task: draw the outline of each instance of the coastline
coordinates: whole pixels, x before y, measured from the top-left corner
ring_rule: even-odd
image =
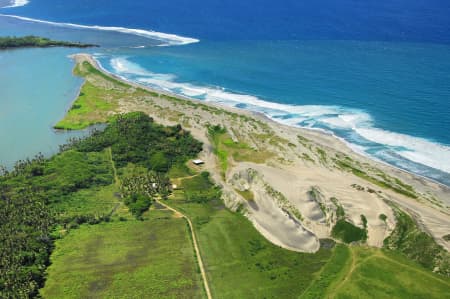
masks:
[[[264,121],[283,126],[287,128],[298,129],[303,132],[304,131],[313,132],[323,136],[332,138],[340,142],[350,151],[354,154],[358,155],[362,158],[368,159],[373,163],[379,164],[385,167],[391,168],[402,173],[436,184],[446,189],[450,192],[450,186],[433,179],[393,165],[385,161],[373,157],[368,154],[361,151],[358,151],[353,148],[351,143],[329,131],[324,129],[316,128],[297,127],[284,124],[273,119],[263,113],[235,107],[232,107],[211,102],[207,102],[162,90],[152,88],[132,81],[106,70],[96,58],[89,54],[85,54],[89,56],[88,60],[100,70],[112,77],[123,82],[152,92],[164,94],[182,99],[216,107],[222,109],[254,116]],[[69,56],[69,58],[74,59],[78,54]]]
[[[106,71],[90,54],[78,54],[71,57],[79,64],[86,62],[105,75],[130,87],[135,91],[146,90],[149,94],[136,97],[116,99],[119,108],[114,113],[124,113],[134,111],[142,111],[154,118],[156,122],[166,125],[180,124],[188,129],[196,138],[204,143],[204,151],[200,156],[206,163],[205,170],[211,172],[213,180],[222,187],[226,206],[235,210],[244,207],[245,213],[256,228],[264,226],[260,231],[273,243],[288,249],[306,252],[314,252],[317,248],[318,238],[326,238],[330,236],[332,219],[317,220],[314,215],[320,206],[318,201],[311,205],[307,195],[310,189],[317,185],[324,198],[338,197],[348,214],[347,218],[356,225],[362,225],[359,219],[362,211],[369,221],[369,245],[379,247],[383,245],[384,238],[388,236],[395,226],[394,216],[392,210],[387,203],[392,202],[411,212],[417,223],[421,224],[435,239],[438,243],[449,249],[449,244],[442,239],[450,227],[449,211],[450,201],[450,188],[418,176],[372,160],[353,151],[346,143],[332,135],[321,131],[288,126],[277,122],[260,113],[184,97],[143,86]],[[228,129],[229,138],[236,144],[246,143],[245,149],[250,149],[254,153],[244,159],[229,156],[228,167],[222,170],[214,149],[217,145],[213,144],[207,130],[208,125],[219,124]],[[260,183],[252,186],[258,205],[256,209],[239,195],[236,190],[248,187],[251,182],[243,184],[242,180],[250,169],[255,170],[260,178]],[[269,185],[287,199],[288,206],[278,203],[274,205],[274,198],[268,195],[265,186]],[[347,169],[335,165],[343,162],[338,159],[347,159],[365,175],[359,177]],[[315,235],[311,236],[299,233],[293,214],[299,214],[304,231],[313,231]],[[380,213],[388,215],[388,222],[383,222],[378,219]],[[94,77],[87,78],[91,84],[99,79]],[[268,158],[258,159],[264,152]],[[368,191],[362,194],[361,189]]]

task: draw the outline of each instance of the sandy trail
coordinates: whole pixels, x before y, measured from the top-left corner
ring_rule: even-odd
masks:
[[[190,228],[190,230],[193,242],[194,248],[197,258],[198,266],[199,266],[203,282],[206,294],[208,299],[212,299],[212,296],[210,290],[209,285],[203,263],[202,257],[199,248],[198,243],[195,232],[194,227],[189,217],[179,211],[175,209],[163,202],[156,198],[156,202],[174,213],[176,217],[180,217],[180,216],[186,220]]]

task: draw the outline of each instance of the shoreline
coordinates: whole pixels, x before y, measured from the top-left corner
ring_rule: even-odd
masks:
[[[106,71],[92,55],[86,54],[71,55],[77,67],[83,69],[85,81],[105,92],[104,103],[113,103],[115,109],[98,111],[94,108],[84,117],[69,118],[60,120],[77,127],[78,123],[88,119],[106,122],[110,115],[138,111],[144,112],[154,119],[156,123],[169,126],[179,124],[189,130],[193,136],[204,144],[203,151],[198,157],[206,162],[202,170],[210,172],[212,180],[223,189],[222,198],[226,206],[234,212],[243,208],[244,214],[269,241],[284,248],[301,252],[312,252],[316,250],[319,239],[331,237],[331,230],[336,218],[328,212],[318,218],[321,210],[333,211],[335,204],[330,198],[338,198],[345,211],[346,219],[355,225],[361,227],[361,217],[363,213],[368,221],[368,246],[380,247],[395,227],[395,217],[389,202],[409,212],[411,216],[441,245],[450,251],[450,243],[444,240],[450,226],[450,188],[437,182],[374,160],[355,151],[343,141],[330,133],[319,130],[289,126],[275,121],[262,113],[223,105],[219,103],[202,101],[141,85]],[[223,136],[228,142],[214,140],[208,128],[217,124],[226,129]],[[237,191],[250,190],[254,197],[252,204]],[[312,190],[319,190],[321,201],[311,200],[309,195]],[[225,151],[225,157],[217,154],[218,147]],[[379,219],[380,214],[388,215],[387,222]],[[250,179],[253,170],[256,174],[257,180]],[[90,72],[89,67],[101,73]],[[111,96],[115,89],[117,97]]]
[[[270,123],[302,131],[307,131],[327,137],[332,138],[339,142],[354,154],[369,160],[373,163],[380,164],[384,167],[392,168],[405,174],[416,177],[421,180],[425,180],[438,185],[446,189],[450,192],[450,186],[431,178],[413,172],[389,163],[380,159],[373,157],[366,153],[363,153],[352,148],[351,143],[344,139],[334,134],[333,132],[318,128],[309,128],[297,126],[286,125],[273,119],[264,113],[241,108],[228,106],[218,103],[208,102],[173,93],[168,91],[156,89],[127,79],[123,77],[108,71],[101,64],[92,54],[75,54],[68,57],[75,60],[76,55],[87,55],[89,61],[98,69],[112,77],[124,83],[153,92],[179,98],[185,100],[203,104],[230,111],[253,116]]]

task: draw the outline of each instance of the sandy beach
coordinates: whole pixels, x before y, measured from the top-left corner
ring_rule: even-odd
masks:
[[[392,203],[409,213],[422,228],[434,237],[437,242],[449,250],[450,244],[442,238],[450,232],[450,188],[427,179],[370,159],[355,152],[340,140],[329,134],[323,132],[286,126],[275,122],[262,115],[248,111],[195,100],[159,91],[129,82],[108,73],[115,78],[128,84],[134,89],[144,89],[151,92],[140,97],[124,97],[117,100],[117,109],[110,113],[122,113],[134,111],[144,111],[157,122],[166,125],[180,124],[192,133],[194,137],[205,143],[200,158],[206,162],[202,169],[210,172],[215,182],[223,188],[223,200],[230,209],[242,211],[265,237],[276,245],[292,250],[304,252],[316,252],[319,248],[319,239],[330,237],[332,228],[337,220],[336,211],[338,206],[344,207],[346,220],[362,228],[361,214],[367,219],[368,245],[378,247],[383,246],[383,241],[396,226]],[[228,155],[225,167],[216,154],[217,149],[207,129],[215,125],[226,128],[221,145]],[[78,54],[73,57],[77,63],[89,62],[102,72],[106,73],[90,55]],[[252,194],[246,199],[244,194]]]

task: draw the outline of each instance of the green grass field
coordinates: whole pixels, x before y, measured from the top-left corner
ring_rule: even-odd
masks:
[[[441,276],[436,275],[428,271],[417,264],[396,253],[372,248],[360,247],[355,246],[350,248],[352,253],[350,268],[333,287],[328,289],[328,293],[326,297],[339,298],[437,298],[450,298],[450,280]]]
[[[225,208],[220,200],[214,200],[207,203],[198,203],[186,202],[182,191],[177,191],[174,197],[166,202],[175,207],[190,217],[194,224],[212,293],[214,298],[297,298],[313,280],[314,276],[329,259],[332,253],[332,249],[321,249],[317,254],[308,254],[298,253],[282,249],[267,241],[243,215],[231,212]],[[185,179],[184,186],[188,189],[198,184]]]
[[[56,242],[56,248],[51,258],[52,263],[48,270],[48,278],[45,288],[40,291],[44,298],[202,298],[204,295],[200,276],[197,270],[192,246],[185,220],[180,218],[174,218],[171,212],[156,210],[152,210],[147,216],[145,221],[130,220],[126,221],[117,221],[89,226],[85,224],[76,230],[72,230],[67,236]]]
[[[302,299],[306,299],[325,298],[326,293],[328,288],[334,283],[342,279],[342,276],[349,271],[350,267],[350,258],[351,253],[349,248],[347,246],[338,244],[335,249],[331,258],[316,277],[314,281],[307,289],[299,298]]]
[[[372,248],[357,246],[349,246],[339,245],[331,260],[323,269],[318,277],[314,282],[299,299],[316,298],[423,298],[449,298],[448,292],[450,285],[450,279],[431,273],[417,264],[394,252]]]
[[[67,113],[64,118],[57,123],[53,128],[67,130],[78,130],[83,129],[95,124],[107,122],[116,111],[117,113],[119,99],[126,98],[138,98],[149,94],[142,89],[135,89],[130,86],[112,78],[100,72],[87,62],[82,64],[78,64],[74,70],[75,75],[85,78],[85,82],[81,88],[78,96]]]
[[[104,216],[110,214],[120,203],[118,193],[119,191],[116,185],[111,185],[104,187],[96,187],[89,189],[84,189],[76,192],[64,197],[58,202],[53,205],[56,212],[62,217],[69,217],[85,215],[93,215]]]

